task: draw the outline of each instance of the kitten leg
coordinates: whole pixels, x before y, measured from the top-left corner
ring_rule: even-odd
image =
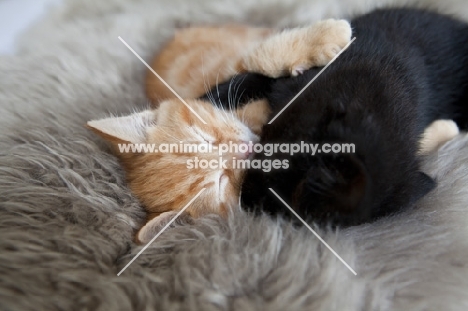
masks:
[[[171,211],[162,213],[158,216],[152,219],[148,222],[141,228],[137,234],[136,239],[137,243],[142,244],[146,244],[151,241],[152,238],[158,234],[163,227],[177,215],[177,212]]]
[[[350,42],[352,31],[349,22],[342,20],[327,19],[329,20],[320,21],[309,27],[288,29],[273,35],[262,41],[248,50],[241,60],[239,66],[240,71],[247,71],[260,73],[275,78],[287,75],[297,76],[313,66],[324,66],[334,57]]]
[[[455,137],[459,134],[459,129],[455,122],[451,120],[437,120],[432,123],[426,128],[420,141],[420,148],[419,153],[423,155],[428,154],[436,150],[442,146],[442,145]]]

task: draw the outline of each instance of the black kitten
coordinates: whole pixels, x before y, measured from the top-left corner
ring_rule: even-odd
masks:
[[[356,18],[351,22],[356,41],[270,125],[264,126],[261,143],[296,143],[302,141],[313,143],[354,143],[355,154],[297,154],[293,156],[278,153],[272,157],[289,160],[290,168],[286,170],[279,169],[266,173],[260,170],[249,170],[242,189],[242,201],[249,206],[261,205],[266,210],[275,212],[288,210],[266,189],[271,187],[303,217],[313,221],[344,225],[356,225],[396,212],[410,205],[433,189],[436,183],[419,169],[418,142],[426,126],[436,119],[454,119],[461,128],[468,127],[468,25],[443,15],[416,9],[383,9]],[[245,102],[250,98],[267,97],[275,115],[317,74],[318,69],[312,69],[295,78],[272,79],[256,74],[246,74],[233,78],[244,93],[239,102]],[[223,103],[227,97],[227,90],[232,80],[219,87],[219,98]],[[263,154],[256,154],[257,159],[269,159]]]

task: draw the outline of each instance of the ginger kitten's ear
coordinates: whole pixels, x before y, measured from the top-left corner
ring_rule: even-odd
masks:
[[[236,113],[238,117],[251,131],[257,135],[261,135],[262,128],[268,121],[271,110],[267,100],[262,99],[251,102],[236,110]]]
[[[157,110],[148,110],[122,117],[112,117],[98,120],[94,120],[87,122],[87,127],[103,138],[113,143],[144,143],[146,140],[146,132],[149,127],[155,126],[156,122]]]
[[[177,215],[177,211],[169,211],[162,213],[158,216],[148,221],[138,232],[136,236],[136,242],[139,244],[146,244],[152,240],[154,236],[156,236],[164,227],[168,223]]]

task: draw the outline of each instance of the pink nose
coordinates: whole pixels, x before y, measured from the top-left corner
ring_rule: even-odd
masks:
[[[252,153],[250,149],[249,142],[243,141],[239,143],[239,152],[236,154],[238,158],[245,159],[247,159],[251,154]]]

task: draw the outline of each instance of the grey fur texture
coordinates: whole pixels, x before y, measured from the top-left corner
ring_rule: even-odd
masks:
[[[17,56],[0,56],[0,310],[351,310],[468,310],[468,165],[468,137],[461,135],[427,158],[426,171],[439,180],[439,188],[419,202],[412,211],[371,224],[336,232],[316,230],[359,274],[355,277],[306,228],[293,226],[285,221],[264,216],[256,218],[237,210],[227,223],[214,216],[192,221],[182,218],[162,235],[120,276],[116,275],[142,247],[133,244],[133,235],[144,219],[144,211],[126,186],[123,171],[105,143],[83,127],[87,120],[141,109],[147,105],[143,92],[144,66],[116,37],[121,36],[147,61],[174,31],[174,27],[231,22],[248,22],[256,25],[279,26],[306,24],[324,17],[339,17],[368,10],[382,3],[360,0],[343,1],[295,0],[206,0],[202,1],[158,0],[122,1],[71,0],[52,12],[23,35]],[[444,2],[444,9],[468,18],[468,3],[454,0]]]

